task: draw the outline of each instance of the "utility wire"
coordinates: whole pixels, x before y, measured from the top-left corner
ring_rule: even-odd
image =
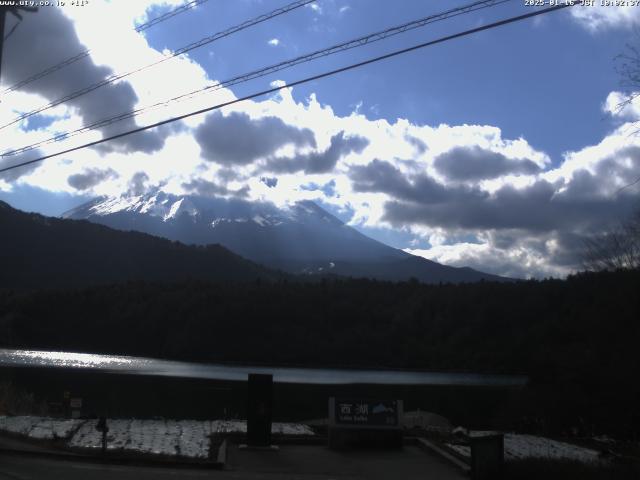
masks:
[[[9,87],[2,91],[3,95],[16,90],[66,67],[90,55],[91,51],[88,49],[58,63],[23,80]],[[176,8],[145,23],[140,25],[133,30],[140,32],[158,24],[210,0],[193,0]]]
[[[6,124],[0,126],[0,130],[27,118],[77,98],[93,91],[99,88],[113,83],[129,76],[165,62],[166,61],[213,42],[255,25],[266,21],[316,1],[317,0],[297,0],[289,4],[265,14],[259,16],[223,31],[219,32],[187,45],[158,60],[146,65],[124,73],[112,75],[98,82],[53,101],[48,104],[31,111],[23,114]]]
[[[621,192],[626,189],[631,187],[639,183],[640,183],[640,177],[637,178],[637,179],[632,182],[621,187],[617,190],[614,196],[616,196]]]
[[[208,0],[193,0],[163,14],[136,27],[135,30],[137,32],[141,32],[156,25],[193,8],[207,2]]]
[[[360,62],[305,78],[286,84],[264,90],[239,98],[185,114],[174,117],[146,126],[127,131],[71,148],[6,167],[0,169],[1,173],[25,166],[41,162],[47,159],[66,154],[134,134],[197,115],[220,109],[235,104],[258,97],[266,95],[288,88],[307,83],[387,59],[437,44],[495,28],[576,5],[567,3],[512,17],[485,25],[446,36],[365,60]]]
[[[126,119],[200,95],[265,76],[310,61],[354,48],[363,46],[402,33],[440,21],[486,8],[493,7],[513,0],[481,0],[470,4],[452,9],[357,38],[273,65],[206,86],[202,88],[147,106],[121,113],[115,116],[99,120],[91,124],[83,126],[75,130],[55,135],[51,137],[23,147],[2,153],[2,157],[17,155],[40,147],[44,145],[64,140]]]
[[[15,31],[20,24],[22,20],[18,20],[13,26],[6,36],[5,36],[3,40],[6,41]]]

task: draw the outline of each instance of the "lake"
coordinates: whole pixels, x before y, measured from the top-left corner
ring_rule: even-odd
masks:
[[[18,367],[47,368],[94,371],[127,375],[139,375],[227,381],[245,381],[249,373],[272,374],[275,383],[330,385],[355,385],[359,384],[382,385],[451,386],[459,386],[520,387],[526,385],[528,378],[523,375],[504,375],[446,372],[434,372],[370,369],[307,368],[210,364],[167,360],[139,357],[63,352],[8,349],[0,349],[0,367]]]

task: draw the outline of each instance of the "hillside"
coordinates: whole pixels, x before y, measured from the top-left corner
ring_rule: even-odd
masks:
[[[16,210],[4,202],[0,202],[0,265],[0,288],[54,288],[75,287],[136,280],[155,281],[177,281],[191,279],[214,281],[251,281],[257,278],[270,279],[278,278],[280,274],[246,260],[218,245],[189,246],[141,233],[119,231],[85,221],[67,220],[52,218]]]
[[[476,282],[481,280],[504,281],[508,279],[467,268],[451,267],[409,254],[368,237],[331,214],[314,202],[304,201],[280,207],[270,203],[189,195],[180,196],[155,191],[141,196],[103,197],[95,199],[63,214],[63,218],[84,219],[124,231],[134,230],[190,244],[220,244],[243,257],[271,268],[281,269],[294,274],[321,275],[328,273],[348,277],[398,281],[414,278],[426,283],[447,283]]]

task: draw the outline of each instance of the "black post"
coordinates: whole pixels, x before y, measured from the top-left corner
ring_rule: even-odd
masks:
[[[5,30],[5,26],[6,14],[10,11],[20,22],[22,19],[22,15],[18,12],[22,11],[33,12],[38,12],[38,7],[32,6],[8,6],[0,6],[0,81],[1,79],[3,46],[5,37],[4,28]]]
[[[503,477],[504,455],[504,434],[492,434],[483,436],[470,438],[471,456],[471,476],[472,480],[501,480]]]
[[[97,422],[96,429],[102,433],[102,455],[105,455],[107,450],[107,434],[109,430],[107,423],[107,419],[106,416],[101,416]]]
[[[273,400],[273,376],[269,374],[249,374],[248,381],[247,434],[247,442],[249,446],[259,446],[266,447],[271,445],[271,435]]]

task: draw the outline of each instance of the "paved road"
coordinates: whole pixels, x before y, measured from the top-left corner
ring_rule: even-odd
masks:
[[[401,450],[380,451],[370,450],[358,450],[345,452],[333,451],[323,447],[295,446],[283,446],[279,452],[243,451],[232,446],[229,451],[228,462],[231,468],[240,473],[260,473],[266,475],[272,474],[283,475],[271,477],[267,476],[258,478],[300,478],[302,472],[305,478],[378,480],[394,479],[415,480],[429,478],[441,480],[469,479],[457,469],[435,455],[426,453],[417,447],[406,446]]]
[[[53,480],[120,479],[124,480],[169,479],[196,479],[211,478],[215,479],[278,480],[300,479],[309,480],[364,480],[401,479],[406,480],[430,478],[442,480],[460,480],[468,478],[441,460],[414,447],[406,447],[403,451],[391,452],[354,452],[344,453],[334,452],[322,447],[294,446],[284,446],[278,452],[242,451],[232,447],[229,452],[229,467],[225,470],[198,470],[186,468],[146,467],[123,465],[109,465],[78,461],[61,460],[31,456],[19,456],[8,454],[0,454],[0,480]]]

